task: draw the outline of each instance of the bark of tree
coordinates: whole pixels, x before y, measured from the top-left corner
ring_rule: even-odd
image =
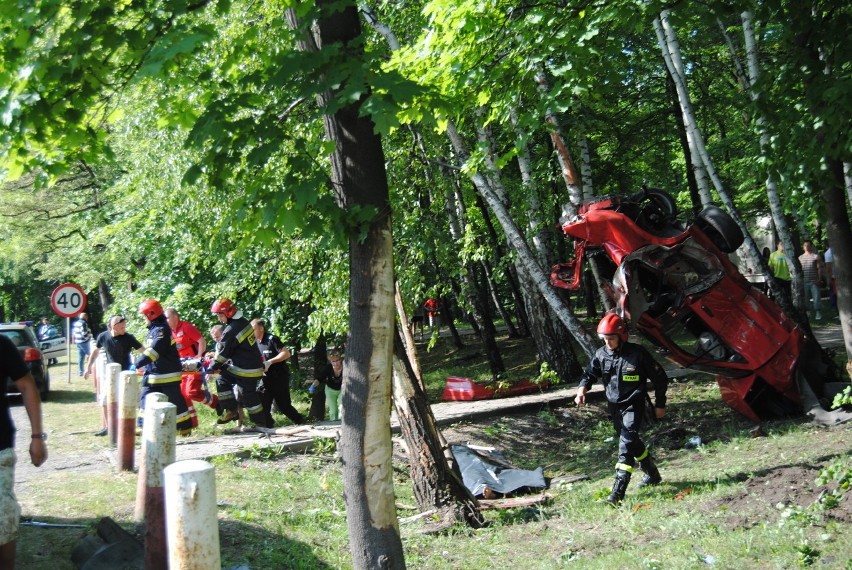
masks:
[[[759,268],[761,273],[765,274],[769,273],[767,262],[760,253],[749,229],[741,218],[732,198],[723,185],[706,148],[703,136],[698,126],[686,85],[686,80],[677,36],[668,19],[669,11],[664,9],[654,21],[654,25],[663,55],[676,86],[691,147],[703,167],[703,171],[712,182],[722,202],[726,207],[729,213],[744,235],[744,244],[740,254],[748,259],[751,267]],[[701,170],[696,173],[703,206],[709,204],[709,190],[705,195],[702,189]]]
[[[519,285],[518,285],[516,273],[509,267],[505,273],[506,282],[516,306],[516,315],[520,326],[516,328],[504,304],[498,296],[495,282],[492,275],[493,269],[491,264],[483,260],[483,267],[489,277],[489,285],[495,305],[498,309],[509,327],[509,335],[515,337],[528,336],[530,327]],[[506,259],[507,253],[499,239],[486,205],[482,200],[481,196],[477,195],[477,205],[480,209],[494,254],[493,258],[496,264],[500,264],[500,260]]]
[[[687,140],[690,150],[689,154],[702,206],[706,206],[712,202],[707,178],[708,174],[702,159],[698,147],[699,142],[697,138],[699,134],[698,127],[694,120],[694,115],[686,87],[685,82],[681,80],[684,76],[679,44],[675,35],[666,32],[668,17],[668,10],[664,10],[653,23],[661,50],[663,58],[675,84],[682,115],[685,124]]]
[[[516,272],[522,280],[522,290],[529,323],[529,330],[535,342],[539,363],[544,362],[556,373],[562,382],[567,383],[574,381],[581,368],[571,343],[570,335],[564,326],[558,326],[559,321],[542,295],[538,294],[534,283],[529,280],[518,261],[515,261]],[[541,203],[537,186],[534,179],[529,150],[525,144],[521,147],[518,157],[518,164],[522,181],[528,196],[529,207],[527,212],[528,224],[528,234],[531,238],[533,252],[538,262],[542,267],[546,267],[555,257],[550,249],[550,232],[547,224],[542,223]]]
[[[598,347],[595,341],[557,295],[548,278],[530,250],[519,228],[497,195],[490,187],[484,176],[478,172],[474,172],[471,177],[475,187],[482,196],[497,219],[507,237],[507,241],[516,253],[526,273],[561,321],[577,341],[589,358]],[[469,156],[465,143],[457,131],[454,124],[450,122],[447,127],[447,133],[451,141],[461,163],[467,162]]]
[[[668,91],[672,102],[672,107],[671,112],[677,126],[681,149],[686,159],[685,163],[691,166],[686,169],[687,186],[689,191],[692,208],[692,214],[697,215],[702,210],[701,195],[699,191],[695,173],[689,139],[681,110],[673,77],[667,67],[666,74]]]
[[[471,262],[467,262],[461,272],[461,294],[468,305],[475,326],[475,330],[484,348],[494,380],[506,370],[496,340],[496,330],[487,310],[487,305],[483,300],[477,279],[477,267]],[[445,192],[445,209],[450,220],[450,230],[453,240],[457,243],[461,243],[463,239],[461,221],[465,215],[465,207],[458,182]]]
[[[581,203],[583,196],[583,191],[577,171],[566,144],[559,119],[549,107],[545,112],[545,121],[551,126],[551,137],[568,191],[570,203],[575,207]],[[543,69],[537,73],[535,78],[539,91],[546,92],[550,90],[549,82]]]
[[[340,448],[351,554],[354,568],[404,568],[405,564],[396,511],[393,484],[389,410],[391,402],[394,310],[392,241],[388,190],[383,149],[372,119],[358,113],[365,96],[323,117],[326,135],[336,146],[331,158],[332,183],[340,206],[346,211],[354,207],[374,209],[377,215],[368,224],[363,238],[350,237],[350,329],[344,365],[343,408]],[[315,46],[320,49],[333,44],[339,45],[346,57],[357,60],[363,59],[363,49],[357,39],[362,35],[355,3],[348,3],[341,9],[330,9],[337,4],[334,0],[319,0],[316,5],[324,12],[316,24]],[[287,19],[295,29],[300,29],[295,11],[288,8]],[[320,106],[324,108],[331,100],[332,92],[318,96]],[[303,49],[309,49],[309,35],[305,33]]]
[[[786,295],[773,277],[769,282],[770,289],[782,308],[808,331],[809,327],[804,309],[803,276],[790,229],[787,223],[778,189],[771,172],[768,172],[765,184],[772,221],[784,246],[784,250],[791,253],[785,256],[790,270],[792,299],[788,299]],[[739,72],[753,102],[758,102],[759,96],[754,87],[759,75],[758,57],[752,24],[752,14],[746,11],[741,14],[747,67],[748,73]],[[761,153],[765,156],[770,152],[770,139],[765,118],[758,114],[756,121],[760,142]],[[728,40],[729,49],[734,51],[732,41]]]
[[[394,341],[393,390],[394,401],[401,430],[406,442],[409,461],[409,473],[412,481],[415,497],[421,512],[436,510],[438,518],[437,530],[445,529],[462,522],[474,528],[483,527],[484,521],[478,509],[478,503],[463,483],[460,475],[457,471],[447,444],[438,429],[428,401],[414,370],[409,362],[406,349],[401,338],[396,334]]]

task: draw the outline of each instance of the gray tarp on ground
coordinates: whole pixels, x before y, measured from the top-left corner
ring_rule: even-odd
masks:
[[[499,451],[481,448],[477,449],[470,446],[458,444],[451,444],[451,451],[457,462],[462,475],[464,484],[474,496],[482,496],[486,487],[497,493],[505,494],[522,487],[532,487],[545,488],[546,484],[541,466],[531,470],[518,469],[511,465]]]

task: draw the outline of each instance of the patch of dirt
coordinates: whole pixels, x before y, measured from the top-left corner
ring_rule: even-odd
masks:
[[[796,507],[807,508],[818,503],[823,496],[837,489],[837,482],[831,482],[827,485],[819,485],[815,481],[821,471],[828,464],[816,465],[803,464],[799,465],[785,465],[763,471],[746,480],[742,491],[733,495],[727,496],[710,505],[711,509],[720,510],[731,513],[727,520],[730,529],[749,528],[768,519],[773,520],[781,516],[784,507]],[[819,510],[827,519],[845,523],[852,522],[852,502],[845,494],[838,504],[832,508],[823,511]]]

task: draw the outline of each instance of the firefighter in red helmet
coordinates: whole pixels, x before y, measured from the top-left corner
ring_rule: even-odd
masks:
[[[647,381],[651,380],[655,393],[655,414],[658,419],[665,415],[666,395],[668,379],[664,370],[644,347],[629,342],[626,324],[621,317],[609,312],[599,323],[597,331],[605,345],[597,350],[581,379],[575,400],[576,405],[585,405],[587,391],[597,380],[603,383],[615,429],[619,437],[619,452],[614,485],[606,502],[616,505],[622,502],[637,460],[645,474],[638,487],[658,484],[662,479],[648,449],[641,440],[639,436],[644,418],[647,398]]]
[[[140,304],[138,311],[148,322],[148,332],[142,354],[137,358],[135,365],[137,369],[146,368],[142,380],[141,405],[143,409],[147,394],[154,392],[164,393],[168,401],[176,406],[177,431],[178,435],[189,435],[192,427],[187,405],[180,390],[182,370],[181,361],[161,304],[157,300],[149,299]]]
[[[262,357],[257,345],[253,327],[237,308],[231,300],[222,298],[212,304],[211,311],[225,327],[221,339],[217,344],[210,371],[221,370],[217,383],[219,405],[216,412],[222,416],[217,423],[226,423],[238,418],[237,410],[238,404],[234,391],[235,386],[239,387],[241,403],[251,419],[257,426],[266,426],[266,420],[260,396],[257,392],[257,385],[265,372]]]

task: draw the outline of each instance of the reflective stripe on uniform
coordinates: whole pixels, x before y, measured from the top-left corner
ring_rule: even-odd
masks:
[[[220,401],[234,400],[234,394],[232,390],[228,390],[226,391],[222,391],[218,392],[218,396]]]
[[[176,373],[158,374],[150,374],[146,377],[148,384],[164,384],[176,382],[181,382],[181,372],[174,372]]]
[[[621,463],[617,463],[616,466],[616,470],[620,470],[632,473],[634,470],[633,466],[628,465]]]
[[[149,347],[150,348],[146,348],[143,352],[143,355],[147,356],[152,362],[154,362],[159,358],[159,354],[153,348]]]
[[[227,368],[227,373],[232,375],[241,377],[246,378],[261,378],[264,373],[264,368],[250,369],[243,369],[232,365]]]
[[[260,413],[263,409],[263,408],[262,404],[258,404],[258,405],[246,408],[246,413],[247,411],[250,415]]]
[[[644,451],[641,455],[636,457],[635,459],[640,462],[647,458],[649,454],[649,449],[646,447]]]
[[[249,324],[248,326],[238,333],[236,337],[239,342],[244,342],[249,338],[254,336],[254,331],[253,327]]]

